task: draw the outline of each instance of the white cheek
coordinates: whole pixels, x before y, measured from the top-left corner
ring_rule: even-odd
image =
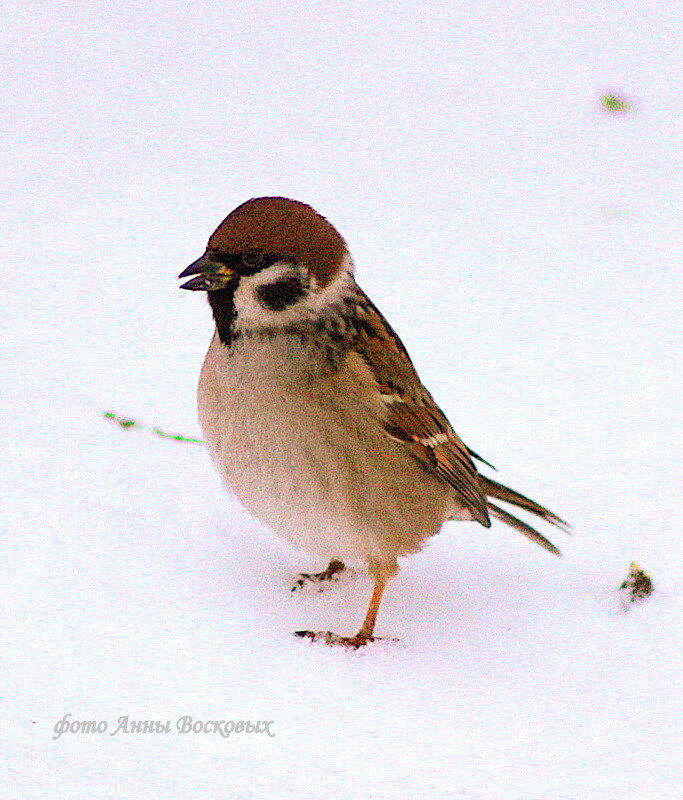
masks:
[[[291,264],[284,262],[279,262],[254,275],[241,278],[237,289],[234,295],[234,303],[237,316],[236,320],[238,327],[247,327],[278,325],[285,322],[284,318],[291,307],[280,312],[269,310],[263,306],[256,293],[259,287],[277,282],[285,277],[292,275],[301,276],[300,270]]]
[[[306,320],[314,319],[325,309],[335,304],[348,294],[350,284],[352,280],[353,265],[351,259],[347,255],[338,274],[328,285],[321,289],[316,286],[315,279],[311,280],[311,291],[296,302],[281,311],[273,311],[264,307],[256,293],[258,288],[264,285],[271,284],[288,276],[298,276],[306,286],[309,277],[303,269],[286,262],[279,262],[252,276],[241,278],[234,296],[234,302],[236,314],[236,328],[244,330],[265,327],[275,327],[289,325]]]

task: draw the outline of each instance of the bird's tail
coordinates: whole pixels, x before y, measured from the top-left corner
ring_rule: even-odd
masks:
[[[567,523],[552,512],[534,501],[501,484],[487,477],[480,475],[479,477],[483,492],[487,495],[488,510],[492,516],[508,524],[533,541],[556,555],[560,555],[560,551],[547,539],[532,527],[491,501],[491,498],[509,503],[531,513],[556,527],[566,531],[569,527]]]

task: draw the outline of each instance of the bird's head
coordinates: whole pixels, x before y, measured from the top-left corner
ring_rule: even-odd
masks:
[[[338,301],[351,280],[353,268],[345,241],[330,223],[306,204],[281,197],[263,197],[247,201],[231,212],[210,237],[206,252],[180,274],[179,278],[192,277],[180,288],[207,291],[220,333],[221,323],[238,331],[285,326],[307,319],[315,319],[324,308]]]

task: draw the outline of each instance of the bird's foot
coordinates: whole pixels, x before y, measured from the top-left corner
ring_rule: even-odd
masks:
[[[312,631],[302,630],[294,632],[294,635],[303,638],[307,638],[313,641],[318,641],[323,642],[329,645],[339,645],[355,650],[371,642],[378,641],[400,641],[394,638],[377,637],[360,632],[354,636],[348,637],[339,635],[329,631]]]
[[[306,583],[312,583],[321,584],[328,581],[333,581],[336,575],[345,569],[343,562],[336,560],[332,560],[326,569],[318,573],[304,573],[300,574],[291,590],[293,592],[303,588]]]

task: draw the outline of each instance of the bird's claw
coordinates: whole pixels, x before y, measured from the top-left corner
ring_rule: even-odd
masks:
[[[343,562],[336,560],[332,560],[326,569],[318,573],[304,573],[300,574],[291,590],[293,592],[304,587],[305,583],[321,583],[334,580],[336,575],[345,569]]]
[[[377,637],[360,633],[350,637],[342,636],[329,631],[315,631],[301,630],[295,632],[294,635],[303,638],[307,638],[313,641],[323,642],[329,645],[339,645],[355,650],[371,642],[378,641],[400,641],[394,638]]]

